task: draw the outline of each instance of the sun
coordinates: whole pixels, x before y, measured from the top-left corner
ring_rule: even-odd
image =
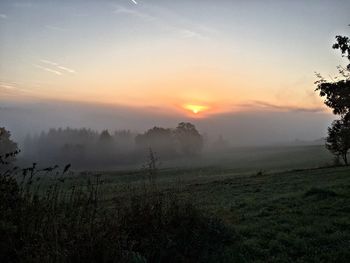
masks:
[[[200,105],[191,104],[187,104],[183,106],[183,108],[190,111],[194,114],[198,114],[204,111],[208,110],[209,107],[208,106]]]

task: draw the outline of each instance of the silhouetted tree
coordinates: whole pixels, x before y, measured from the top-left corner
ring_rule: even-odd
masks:
[[[135,137],[135,141],[137,146],[145,150],[150,148],[161,156],[164,157],[168,157],[175,154],[175,143],[173,135],[172,130],[168,128],[157,127],[153,127],[147,131],[143,134],[140,134]]]
[[[99,140],[94,150],[94,156],[92,156],[94,160],[99,165],[106,165],[117,162],[118,157],[116,156],[117,152],[117,148],[114,142],[113,138],[110,134],[108,130],[103,130],[99,136]]]
[[[101,133],[99,138],[101,142],[108,142],[112,141],[112,137],[108,131],[109,130],[103,130]]]
[[[342,56],[347,57],[350,62],[350,39],[350,38],[346,36],[338,36],[340,35],[336,36],[336,41],[337,41],[333,46],[334,49],[340,49]],[[350,63],[347,65],[347,69],[350,70]]]
[[[350,120],[350,64],[345,68],[338,65],[338,70],[340,75],[334,78],[334,80],[330,81],[325,80],[319,73],[317,75],[319,79],[314,83],[318,85],[317,86],[316,91],[319,91],[319,95],[326,98],[324,102],[327,106],[333,109],[333,113],[339,115],[345,119]],[[343,56],[347,57],[350,62],[350,38],[343,36],[336,36],[336,42],[333,46],[334,49],[340,49]]]
[[[184,122],[180,122],[174,132],[175,136],[176,139],[179,144],[180,150],[183,154],[190,155],[195,155],[201,152],[203,145],[203,138],[193,124]]]
[[[13,142],[11,138],[11,133],[3,127],[0,127],[0,156],[3,156],[7,154],[7,155],[15,152],[19,150],[18,149],[17,143]],[[15,159],[14,155],[12,156],[8,156],[8,157],[6,161],[9,162],[14,161]]]
[[[328,129],[328,136],[326,142],[326,148],[338,157],[341,156],[347,166],[348,164],[347,155],[350,148],[350,63],[346,67],[338,66],[339,75],[330,81],[325,80],[319,73],[317,75],[319,79],[314,83],[317,84],[316,92],[318,90],[321,97],[326,97],[324,103],[333,110],[333,113],[340,116],[340,120],[335,120]],[[336,42],[332,47],[341,51],[342,56],[346,57],[350,62],[350,41],[349,37],[343,36],[336,36]]]
[[[350,124],[348,121],[340,120],[336,120],[332,122],[332,126],[328,128],[328,136],[326,142],[326,146],[328,150],[329,150],[335,155],[342,158],[346,166],[348,163],[347,155],[350,149]]]

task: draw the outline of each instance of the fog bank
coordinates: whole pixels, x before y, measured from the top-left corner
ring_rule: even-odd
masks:
[[[316,140],[326,135],[327,128],[334,117],[329,113],[298,110],[280,110],[272,107],[261,110],[247,109],[242,111],[212,115],[205,118],[192,118],[176,113],[168,113],[161,109],[155,108],[136,108],[119,106],[64,102],[30,102],[22,103],[0,102],[0,126],[4,126],[11,131],[15,140],[21,142],[27,134],[35,135],[53,128],[67,127],[78,128],[86,127],[98,131],[107,129],[112,131],[126,129],[136,132],[143,132],[155,126],[162,127],[174,127],[178,123],[184,121],[194,123],[199,131],[210,140],[215,140],[221,135],[233,146],[254,146],[287,143],[297,140]]]

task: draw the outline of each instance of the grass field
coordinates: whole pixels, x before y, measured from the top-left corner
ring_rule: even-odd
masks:
[[[349,262],[350,258],[350,169],[345,167],[294,169],[282,172],[280,167],[271,170],[263,169],[259,172],[255,172],[258,168],[246,169],[240,173],[238,169],[212,166],[205,168],[172,168],[159,170],[157,177],[158,186],[165,192],[172,191],[175,187],[182,199],[190,200],[205,213],[218,217],[235,230],[241,239],[239,248],[235,247],[228,251],[228,261],[255,262]],[[141,185],[145,180],[144,171],[131,171],[127,172],[103,172],[102,177],[104,181],[104,193],[111,198],[116,198],[123,193],[123,186]],[[292,160],[289,167],[296,167]],[[80,180],[79,176],[71,180]],[[286,155],[279,155],[282,160]]]
[[[217,166],[223,168],[230,169],[239,173],[259,171],[259,170],[278,171],[282,171],[291,169],[312,168],[329,165],[333,163],[333,156],[326,149],[323,145],[306,145],[302,146],[276,146],[254,147],[243,147],[231,148],[225,151],[212,153],[203,154],[201,158],[195,159],[186,159],[180,162],[180,166],[185,167],[195,167]],[[179,166],[179,163],[165,162],[163,166]]]
[[[175,193],[180,200],[186,200],[209,218],[218,218],[232,231],[234,239],[221,253],[220,262],[349,262],[350,258],[350,167],[331,167],[332,157],[320,146],[261,148],[257,151],[247,149],[239,155],[238,152],[219,156],[211,162],[204,161],[208,156],[194,160],[193,166],[184,165],[180,168],[170,166],[152,170],[155,186],[160,193]],[[122,203],[131,195],[138,195],[138,191],[149,182],[149,172],[146,168],[135,170],[90,172],[70,172],[62,185],[67,191],[73,185],[84,185],[87,178],[97,178],[102,183],[100,190],[103,196],[102,206],[107,207],[115,201]],[[47,177],[40,180],[43,185],[51,183]],[[220,231],[221,227],[212,229],[215,231]],[[109,232],[102,224],[104,231]],[[195,233],[187,237],[195,237]],[[217,237],[224,236],[218,233]]]
[[[183,194],[192,199],[203,209],[224,219],[226,223],[233,226],[242,238],[242,257],[245,261],[276,262],[348,262],[350,258],[350,168],[328,168],[320,169],[287,172],[283,173],[236,177],[204,183],[198,183],[187,185],[184,189]]]

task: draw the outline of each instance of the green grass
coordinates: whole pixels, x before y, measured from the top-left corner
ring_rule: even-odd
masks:
[[[350,258],[350,167],[332,167],[316,168],[331,164],[333,158],[319,146],[299,147],[263,148],[254,153],[250,150],[240,156],[232,154],[230,163],[230,156],[221,156],[222,165],[216,160],[201,163],[206,159],[194,160],[192,165],[180,168],[172,167],[157,170],[156,181],[158,190],[162,193],[176,193],[178,198],[191,204],[208,218],[217,218],[223,222],[228,229],[232,229],[235,242],[225,247],[221,258],[222,262],[349,262]],[[84,185],[88,176],[99,174],[102,184],[100,190],[103,195],[103,206],[107,208],[116,201],[121,202],[131,194],[136,195],[147,181],[144,170],[88,172],[73,173],[66,177],[62,186],[69,190],[72,185]],[[50,179],[40,180],[44,186],[50,184]]]
[[[232,248],[232,257],[243,262],[348,262],[350,258],[350,169],[345,167],[290,170],[285,172],[264,172],[251,174],[247,173],[240,174],[230,169],[209,167],[207,168],[177,169],[165,169],[160,171],[158,175],[158,186],[165,192],[177,187],[181,197],[185,200],[189,200],[207,214],[220,218],[229,226],[233,227],[241,238],[241,246],[238,253],[236,246]],[[142,172],[138,171],[131,172],[105,172],[102,177],[105,181],[104,192],[111,198],[117,198],[123,193],[121,186],[140,185],[144,179]]]
[[[99,176],[91,178],[85,185],[79,184],[69,190],[62,173],[52,184],[47,180],[45,185],[38,191],[39,182],[34,175],[36,171],[34,166],[26,175],[23,170],[23,181],[17,181],[11,173],[5,172],[0,175],[0,262],[123,262],[128,263],[135,262],[215,262],[224,260],[226,248],[238,243],[239,239],[236,233],[217,218],[208,216],[184,199],[179,198],[174,191],[166,193],[159,191],[156,184],[148,183],[143,187],[124,189],[122,198],[104,199],[101,193],[103,185]]]
[[[242,236],[243,244],[241,253],[247,262],[348,262],[350,258],[350,168],[327,168],[319,169],[250,176],[245,176],[188,185],[183,190],[184,198],[192,198],[197,204],[202,209],[223,219],[229,225],[234,225],[238,233]]]

